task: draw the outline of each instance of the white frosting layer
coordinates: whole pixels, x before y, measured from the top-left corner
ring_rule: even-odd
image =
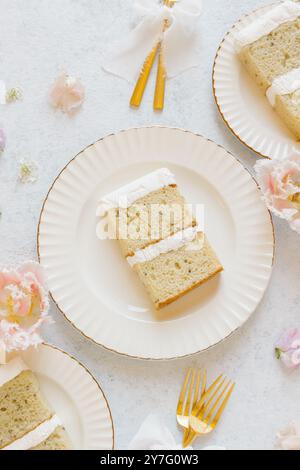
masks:
[[[52,434],[56,428],[62,424],[58,416],[54,415],[52,418],[46,421],[41,424],[21,438],[15,441],[9,445],[1,450],[28,450],[38,445],[48,438]]]
[[[21,358],[18,357],[13,359],[8,363],[0,366],[0,387],[4,385],[6,383],[18,376],[22,371],[30,369],[28,367]]]
[[[121,208],[126,208],[133,204],[137,200],[152,192],[169,185],[176,184],[174,175],[166,168],[162,168],[132,182],[105,196],[101,199],[99,208],[97,211],[97,215],[103,215],[103,205],[114,208],[123,207]]]
[[[276,101],[276,96],[286,95],[294,92],[300,88],[300,67],[295,69],[294,69],[287,73],[278,77],[273,81],[272,86],[268,89],[266,94],[269,101],[273,107],[275,107]]]
[[[137,264],[144,263],[152,260],[164,253],[166,253],[177,250],[189,243],[195,240],[197,233],[201,231],[199,227],[190,227],[182,231],[180,231],[173,235],[167,238],[138,251],[132,256],[127,257],[127,260],[131,267]]]
[[[292,1],[285,1],[264,14],[251,23],[247,26],[236,33],[235,36],[236,48],[240,51],[243,47],[256,41],[262,37],[270,33],[279,26],[284,23],[295,20],[300,14],[300,5]]]

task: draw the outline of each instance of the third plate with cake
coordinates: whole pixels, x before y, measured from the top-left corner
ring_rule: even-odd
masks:
[[[114,429],[110,409],[105,397],[99,385],[89,371],[74,358],[67,353],[46,343],[11,356],[5,364],[0,364],[0,450],[51,450],[56,451],[77,449],[78,450],[111,450],[114,446]]]
[[[143,359],[168,359],[181,357],[205,350],[223,340],[240,327],[256,309],[267,287],[271,274],[274,251],[274,240],[272,222],[255,181],[239,162],[221,147],[203,137],[179,129],[152,127],[129,130],[105,137],[81,152],[64,168],[51,187],[42,209],[38,231],[38,248],[40,260],[47,272],[51,295],[59,308],[70,322],[87,337],[109,349],[122,354]]]

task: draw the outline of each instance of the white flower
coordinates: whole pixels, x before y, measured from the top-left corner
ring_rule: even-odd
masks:
[[[12,103],[22,99],[23,98],[23,94],[21,90],[18,88],[12,88],[8,90],[6,94],[6,103]]]
[[[23,159],[18,163],[20,163],[19,168],[19,178],[22,183],[35,183],[38,177],[38,166],[36,162]]]

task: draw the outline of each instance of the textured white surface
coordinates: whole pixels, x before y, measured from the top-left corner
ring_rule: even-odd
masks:
[[[201,25],[203,45],[199,52],[203,58],[201,66],[184,74],[168,83],[165,112],[157,115],[152,110],[154,75],[150,81],[141,110],[129,110],[128,104],[131,88],[125,81],[105,74],[101,69],[101,60],[110,42],[127,33],[133,23],[130,8],[130,0],[9,0],[0,0],[0,62],[1,78],[6,80],[8,86],[20,86],[24,92],[24,101],[0,109],[0,121],[5,127],[8,138],[7,150],[0,160],[0,209],[2,213],[0,224],[1,264],[14,264],[36,256],[36,227],[43,200],[55,176],[74,155],[103,135],[125,128],[153,124],[177,126],[201,133],[223,145],[238,157],[251,170],[256,157],[229,133],[218,114],[212,94],[211,71],[216,49],[227,30],[241,15],[264,4],[262,0],[205,0]],[[175,411],[181,379],[188,366],[207,366],[211,378],[223,371],[236,380],[237,386],[220,426],[212,436],[196,443],[199,448],[217,443],[231,449],[273,449],[276,431],[293,418],[300,418],[298,403],[299,371],[292,374],[283,371],[273,356],[273,343],[283,328],[299,325],[299,288],[300,266],[299,236],[290,230],[283,221],[275,220],[277,244],[274,272],[270,287],[258,310],[247,324],[225,343],[199,356],[168,363],[141,362],[117,356],[96,346],[84,338],[66,322],[53,305],[52,310],[56,323],[45,331],[46,339],[72,353],[92,371],[99,380],[110,403],[115,425],[117,448],[125,448],[147,414],[154,411],[164,414],[166,423],[180,440],[181,433],[176,431]],[[73,120],[52,111],[47,104],[47,94],[49,87],[61,69],[81,78],[87,90],[87,100],[81,112]],[[34,185],[23,186],[17,182],[17,158],[27,156],[40,162],[40,178]]]

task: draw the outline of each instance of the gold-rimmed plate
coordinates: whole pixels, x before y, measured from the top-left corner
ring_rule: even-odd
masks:
[[[271,275],[274,250],[273,228],[269,213],[261,199],[261,195],[256,183],[243,165],[223,148],[203,137],[180,129],[156,127],[126,130],[103,138],[80,153],[64,168],[51,187],[42,209],[38,231],[38,249],[40,261],[46,270],[51,294],[58,307],[72,324],[87,337],[113,351],[142,359],[172,359],[189,355],[205,350],[223,340],[244,323],[255,310],[265,291]],[[175,175],[182,192],[191,204],[204,204],[205,216],[205,230],[225,269],[222,274],[158,313],[154,309],[137,277],[121,254],[118,244],[115,240],[99,240],[96,236],[96,207],[101,196],[132,180],[160,167],[168,167]]]
[[[235,49],[234,36],[235,32],[243,28],[273,7],[274,3],[256,10],[242,17],[228,32],[222,42],[216,54],[213,71],[213,90],[218,109],[225,123],[231,131],[241,142],[261,156],[269,158],[284,158],[296,151],[300,151],[300,144],[290,132],[273,109],[263,92],[249,75],[239,60]]]
[[[61,420],[70,438],[72,449],[77,450],[110,450],[114,448],[114,431],[112,418],[109,406],[101,387],[89,371],[75,358],[58,348],[44,343],[35,348],[31,348],[19,354],[38,378],[41,390],[47,401]]]

